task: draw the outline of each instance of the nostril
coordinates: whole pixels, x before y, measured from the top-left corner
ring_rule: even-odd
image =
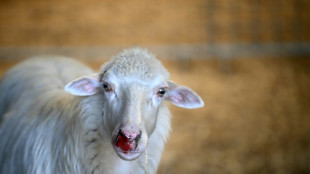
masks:
[[[134,140],[140,136],[141,136],[141,131],[131,130],[124,129],[120,129],[119,134],[121,134],[123,136],[127,137],[129,139]]]
[[[141,138],[141,130],[139,133],[135,138],[135,142],[137,143]]]

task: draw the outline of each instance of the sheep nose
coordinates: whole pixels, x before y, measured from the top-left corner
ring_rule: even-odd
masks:
[[[136,149],[138,145],[138,141],[140,140],[141,136],[141,131],[129,130],[120,129],[118,134],[116,138],[116,143],[114,144],[124,152],[127,152],[132,151]]]
[[[127,128],[126,127],[121,129],[118,131],[126,137],[130,139],[135,139],[139,137],[141,133],[141,131],[137,129],[131,128],[133,127]]]

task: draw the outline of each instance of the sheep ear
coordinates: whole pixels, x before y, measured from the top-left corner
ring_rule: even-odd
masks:
[[[93,74],[86,76],[81,77],[70,82],[64,87],[65,91],[73,95],[80,96],[89,96],[95,94],[99,92],[99,83],[100,85],[99,78],[100,74],[96,73],[97,74]]]
[[[187,87],[183,86],[181,86],[171,81],[168,81],[169,91],[167,95],[166,94],[166,99],[176,106],[189,109],[199,108],[204,106],[204,103],[200,96],[195,93],[194,91]]]

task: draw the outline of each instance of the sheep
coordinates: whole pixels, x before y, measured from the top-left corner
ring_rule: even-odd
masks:
[[[92,69],[74,60],[63,57],[52,56],[38,57],[25,61],[14,67],[2,77],[0,87],[0,173],[11,174],[55,174],[130,173],[134,174],[143,173],[156,173],[158,168],[163,150],[171,128],[171,115],[165,101],[168,101],[177,106],[190,109],[202,107],[204,104],[201,98],[194,91],[187,87],[179,85],[169,80],[169,73],[155,56],[143,48],[132,48],[122,52],[103,65],[99,73],[94,73]]]

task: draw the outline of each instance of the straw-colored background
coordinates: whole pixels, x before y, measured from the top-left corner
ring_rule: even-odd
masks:
[[[173,130],[162,158],[159,173],[205,173],[218,174],[229,173],[240,174],[271,173],[275,174],[310,173],[310,64],[308,44],[310,40],[310,2],[306,0],[286,0],[262,1],[240,0],[236,1],[220,0],[158,0],[154,1],[122,0],[57,0],[53,1],[33,0],[1,0],[0,7],[0,74],[28,56],[40,53],[73,55],[97,70],[107,58],[104,53],[100,59],[100,51],[95,55],[90,51],[108,47],[111,54],[115,55],[123,48],[140,45],[147,47],[161,46],[158,54],[176,82],[189,86],[202,96],[205,103],[204,109],[188,110],[170,106],[173,114]],[[215,54],[200,54],[200,48],[192,52],[175,49],[169,50],[170,46],[196,48],[197,44],[207,46],[228,46],[242,44],[254,46],[257,51],[239,55],[239,50],[222,54],[219,48]],[[268,44],[279,45],[277,52],[266,51]],[[281,44],[292,44],[294,49],[282,50]],[[70,51],[58,51],[61,47],[70,48]],[[83,50],[83,54],[74,54],[74,49],[78,53]],[[256,47],[266,45],[267,47]]]

